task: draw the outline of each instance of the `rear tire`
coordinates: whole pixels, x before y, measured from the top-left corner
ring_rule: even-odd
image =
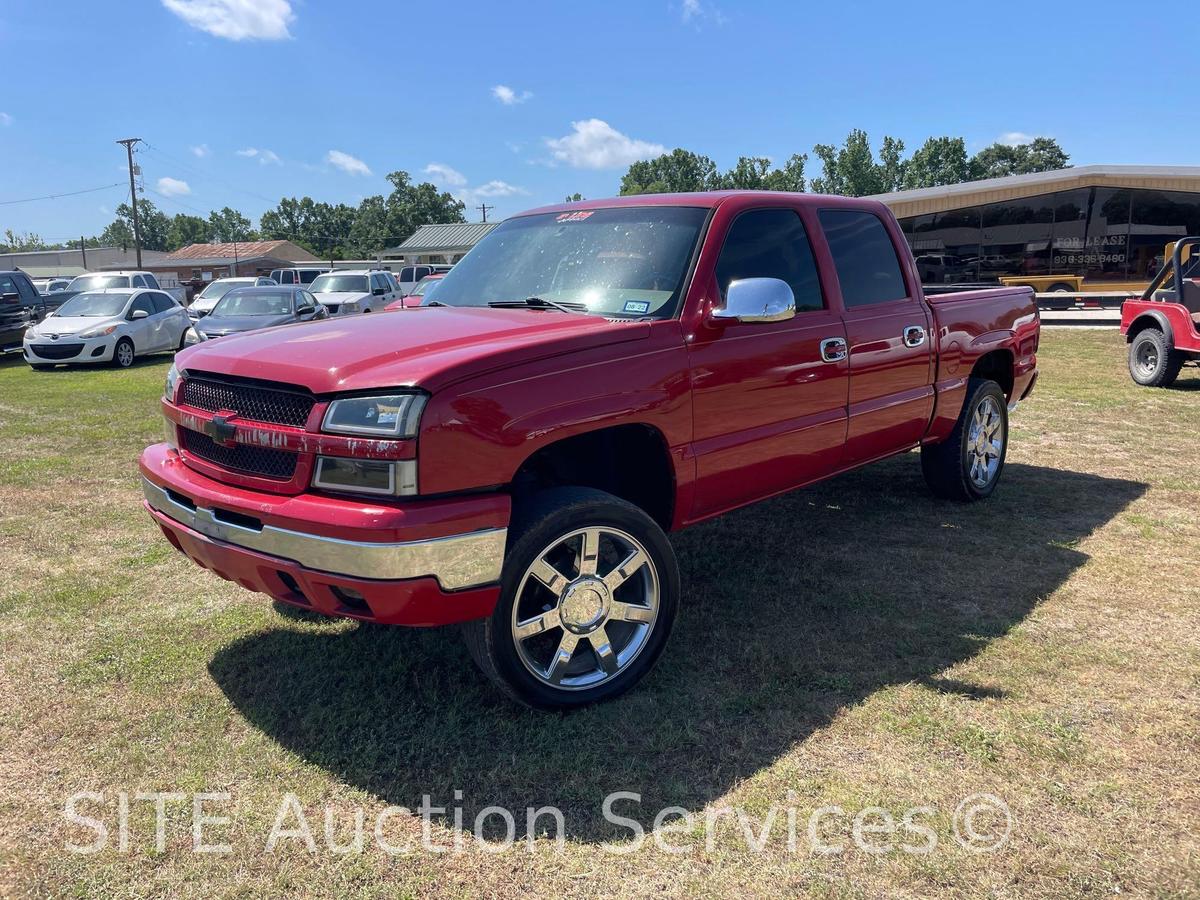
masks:
[[[537,493],[515,511],[502,573],[500,597],[492,616],[463,625],[465,643],[480,670],[511,698],[534,708],[546,710],[574,708],[613,698],[632,688],[652,668],[665,646],[679,606],[680,580],[675,555],[662,529],[640,508],[602,491],[584,488],[554,488]]]
[[[995,381],[972,377],[968,382],[967,399],[950,436],[941,443],[921,446],[922,471],[929,487],[939,497],[966,502],[980,501],[993,493],[1004,468],[1008,441],[1007,401],[1002,389]]]
[[[1184,355],[1173,349],[1164,332],[1156,328],[1146,328],[1139,332],[1130,343],[1128,363],[1131,376],[1137,384],[1150,387],[1167,387],[1174,383],[1185,360]]]

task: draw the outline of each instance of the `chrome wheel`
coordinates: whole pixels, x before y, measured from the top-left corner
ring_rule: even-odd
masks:
[[[511,618],[512,637],[521,663],[539,681],[558,690],[581,690],[605,683],[627,669],[646,646],[657,620],[660,603],[660,579],[646,548],[630,534],[608,526],[574,530],[545,547],[525,572],[518,587]]]
[[[128,367],[132,365],[134,361],[134,347],[126,341],[120,341],[116,346],[115,351],[118,364],[121,367]]]
[[[1003,453],[1006,438],[1004,420],[997,402],[993,396],[986,396],[978,404],[973,414],[968,434],[967,451],[968,475],[976,488],[986,488],[996,476]]]
[[[1137,374],[1144,379],[1149,379],[1153,377],[1159,365],[1159,356],[1158,349],[1154,341],[1149,339],[1142,339],[1135,350],[1135,366],[1138,370]]]

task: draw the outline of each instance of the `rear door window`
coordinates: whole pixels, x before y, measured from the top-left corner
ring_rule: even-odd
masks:
[[[156,311],[160,313],[167,312],[175,308],[175,301],[165,293],[157,292],[152,295],[154,304]]]
[[[724,298],[731,282],[739,279],[765,277],[783,279],[791,288],[795,299],[797,312],[820,310],[825,308],[811,245],[799,215],[791,209],[776,208],[749,211],[741,214],[732,225],[722,247],[716,269],[719,288]]]
[[[832,255],[840,284],[844,304],[847,309],[905,299],[908,295],[895,247],[881,220],[874,214],[863,210],[841,209],[819,210],[818,216]]]
[[[300,283],[305,284],[309,284],[320,274],[319,270],[312,269],[310,270],[300,270]]]

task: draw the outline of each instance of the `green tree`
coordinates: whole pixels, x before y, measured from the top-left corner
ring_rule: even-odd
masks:
[[[42,240],[40,236],[33,232],[17,233],[10,229],[5,229],[4,238],[0,243],[0,252],[12,253],[27,252],[50,249],[56,249]]]
[[[222,243],[248,241],[258,239],[258,234],[253,230],[251,221],[239,212],[229,207],[225,207],[218,211],[210,212],[208,223],[211,239],[214,243]]]
[[[855,129],[850,132],[841,148],[826,144],[819,144],[814,147],[814,154],[821,160],[823,168],[822,176],[811,181],[814,192],[852,196],[862,196],[883,193],[894,188],[896,180],[902,176],[900,157],[904,148],[903,141],[885,136],[882,148],[882,162],[876,162],[866,131]]]
[[[209,223],[202,217],[179,213],[170,220],[168,232],[168,249],[173,250],[196,243],[205,243],[209,241],[210,228]]]
[[[1056,170],[1070,167],[1069,156],[1053,138],[1038,137],[1026,144],[1012,145],[997,143],[983,149],[971,159],[969,168],[970,178],[975,180]]]
[[[359,205],[349,236],[349,244],[355,257],[367,257],[386,247],[391,246],[399,242],[390,232],[389,215],[386,198],[381,195],[365,197]]]
[[[585,199],[578,191],[574,193],[566,196],[564,202],[579,202]]]
[[[145,198],[137,198],[141,243],[142,248],[148,250],[169,250],[169,243],[171,220],[149,200]],[[127,203],[120,203],[115,210],[116,219],[100,234],[99,241],[104,246],[134,247],[134,235],[132,219],[133,213],[132,207]]]
[[[457,223],[465,222],[465,204],[427,181],[415,185],[406,171],[394,171],[386,176],[394,188],[385,200],[388,232],[384,246],[393,245],[409,237],[424,224]],[[375,250],[384,249],[377,246]]]
[[[675,192],[693,192],[720,188],[722,179],[715,164],[710,158],[677,148],[670,153],[653,159],[634,162],[621,179],[620,195]]]
[[[904,165],[903,187],[907,189],[930,187],[961,183],[970,179],[970,168],[964,139],[945,136],[928,138]]]

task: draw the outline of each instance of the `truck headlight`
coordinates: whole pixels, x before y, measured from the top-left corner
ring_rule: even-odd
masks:
[[[426,400],[425,394],[405,393],[396,395],[360,397],[337,399],[330,403],[323,420],[322,430],[327,432],[366,435],[394,438],[416,438],[420,419]]]
[[[175,364],[172,364],[169,369],[166,378],[163,397],[167,402],[174,403],[179,379],[179,372]]]
[[[337,491],[397,496],[415,495],[417,491],[417,464],[415,460],[390,461],[356,459],[320,456],[317,460],[312,483],[314,487]]]

